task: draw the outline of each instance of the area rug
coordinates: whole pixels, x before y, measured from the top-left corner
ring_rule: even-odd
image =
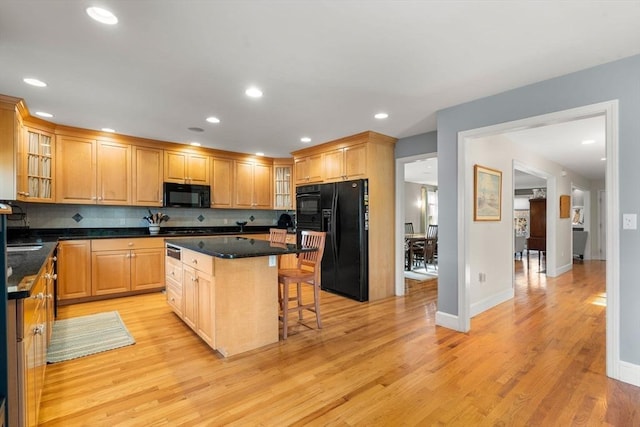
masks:
[[[438,276],[436,272],[427,271],[423,268],[419,269],[414,269],[410,271],[404,271],[404,278],[419,281],[425,281],[430,280],[437,279]]]
[[[126,346],[134,344],[135,341],[125,326],[117,311],[113,311],[54,321],[51,342],[47,354],[47,363],[54,363],[77,358]]]

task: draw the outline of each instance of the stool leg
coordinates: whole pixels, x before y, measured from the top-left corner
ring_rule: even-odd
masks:
[[[301,308],[302,304],[301,289],[301,284],[299,281],[297,284],[297,300],[298,312],[299,320],[303,320],[303,312],[302,314],[303,309]]]
[[[314,283],[314,296],[315,312],[317,321],[317,325],[319,329],[322,328],[319,306],[320,293],[319,292],[319,285]]]
[[[282,285],[283,285],[282,311],[283,312],[282,316],[283,320],[283,340],[287,340],[288,324],[288,313],[289,287],[289,283],[285,280]]]

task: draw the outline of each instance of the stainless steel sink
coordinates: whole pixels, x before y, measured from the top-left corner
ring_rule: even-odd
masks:
[[[15,252],[25,252],[36,251],[42,249],[43,245],[20,245],[18,246],[7,246],[7,251],[8,253]]]

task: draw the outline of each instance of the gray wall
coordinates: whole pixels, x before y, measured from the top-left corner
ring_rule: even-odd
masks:
[[[611,100],[619,100],[619,157],[620,213],[636,213],[640,211],[640,193],[636,188],[640,178],[640,169],[636,166],[640,155],[640,55],[614,62],[531,85],[443,110],[438,113],[437,132],[440,222],[439,227],[439,272],[438,311],[458,315],[457,236],[457,219],[458,215],[457,196],[457,136],[459,132]],[[640,287],[637,279],[640,275],[640,236],[638,231],[622,230],[620,236],[620,315],[621,359],[636,364],[640,364],[640,340],[637,335],[640,324],[640,312],[637,308],[640,298]]]
[[[437,131],[433,131],[413,136],[404,138],[398,140],[395,146],[395,158],[402,158],[422,154],[433,153],[437,151]]]

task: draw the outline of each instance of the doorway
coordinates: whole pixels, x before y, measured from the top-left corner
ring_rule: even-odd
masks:
[[[473,194],[473,178],[472,173],[474,160],[468,151],[475,138],[491,135],[499,135],[511,130],[538,127],[554,123],[564,122],[601,115],[605,118],[606,140],[606,191],[610,201],[606,204],[607,230],[606,251],[608,255],[606,269],[607,315],[606,319],[607,351],[607,375],[614,378],[618,377],[619,346],[620,342],[619,327],[619,269],[617,263],[620,234],[619,232],[618,183],[614,173],[618,164],[618,140],[617,136],[618,108],[618,101],[611,101],[573,109],[462,132],[458,133],[458,159],[459,211],[460,237],[465,244],[458,246],[458,323],[460,330],[467,331],[471,329],[470,288],[471,283],[472,259],[469,251],[470,235],[473,213],[469,195]],[[554,202],[558,196],[555,190],[555,175],[552,180],[548,180],[549,188],[547,197]],[[548,215],[556,215],[558,211],[556,203],[549,203]],[[548,266],[556,259],[554,255],[548,251]],[[552,237],[556,230],[548,229],[547,236]],[[557,245],[550,241],[551,249]]]

